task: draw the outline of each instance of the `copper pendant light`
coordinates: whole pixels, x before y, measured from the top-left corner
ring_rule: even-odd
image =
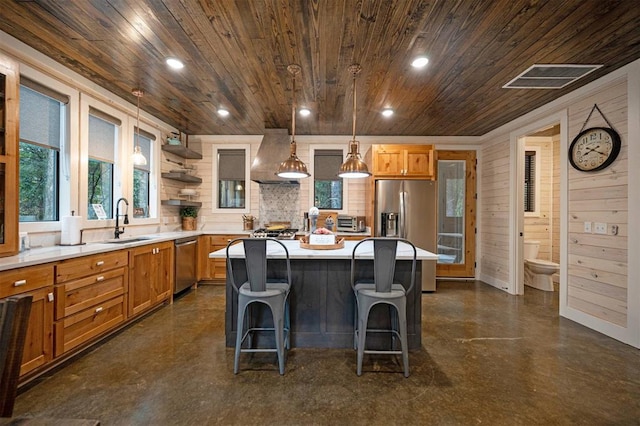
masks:
[[[277,174],[280,177],[288,179],[300,179],[309,177],[311,173],[308,173],[307,166],[296,156],[295,127],[296,106],[295,79],[296,75],[301,71],[301,66],[294,64],[292,64],[287,67],[288,72],[293,75],[292,98],[292,131],[290,147],[290,154],[289,158],[282,162],[278,167]]]
[[[353,137],[350,143],[350,150],[344,163],[340,167],[338,174],[339,177],[344,178],[364,178],[371,175],[365,162],[361,158],[359,150],[359,143],[356,139],[356,76],[361,70],[361,66],[358,64],[352,64],[349,69],[353,76],[353,128],[352,126]]]
[[[135,144],[133,156],[132,155],[134,165],[147,165],[147,160],[141,151],[139,143],[140,131],[140,122],[139,118],[140,114],[140,98],[144,95],[144,91],[140,89],[132,89],[132,94],[137,97],[137,116],[136,118],[137,122],[135,132]]]

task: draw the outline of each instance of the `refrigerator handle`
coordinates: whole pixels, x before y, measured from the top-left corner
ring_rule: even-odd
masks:
[[[401,238],[407,238],[406,221],[406,192],[401,190],[400,195],[400,215],[399,219],[400,235]]]

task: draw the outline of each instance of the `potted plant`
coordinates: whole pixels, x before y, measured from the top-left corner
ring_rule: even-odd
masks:
[[[191,231],[196,230],[198,210],[196,207],[182,207],[180,210],[180,215],[182,219],[182,229],[187,231]]]

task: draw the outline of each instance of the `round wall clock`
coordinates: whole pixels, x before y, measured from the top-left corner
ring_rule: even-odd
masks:
[[[601,170],[611,165],[620,152],[621,144],[621,139],[617,132],[611,128],[598,127],[589,128],[579,133],[573,140],[569,148],[568,154],[570,163],[575,169],[588,172]]]

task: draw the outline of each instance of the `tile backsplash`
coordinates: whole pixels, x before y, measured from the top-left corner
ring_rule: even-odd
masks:
[[[300,185],[292,184],[259,184],[259,226],[263,226],[268,223],[285,221],[290,222],[293,228],[302,228],[302,218],[300,212]]]

